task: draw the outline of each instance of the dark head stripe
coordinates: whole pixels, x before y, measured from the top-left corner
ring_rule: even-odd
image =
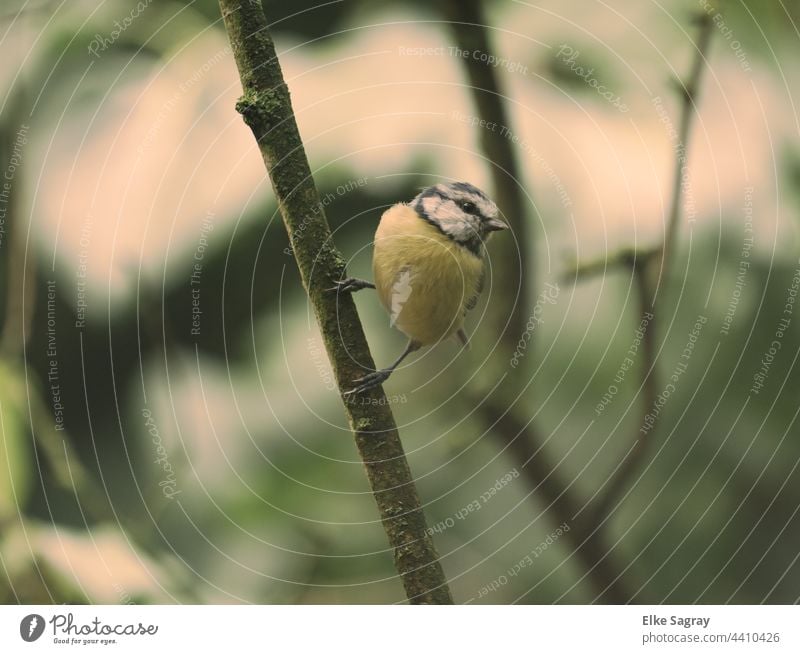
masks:
[[[456,182],[449,185],[455,189],[467,193],[476,195],[487,201],[490,201],[488,197],[484,192],[471,184],[466,182]]]

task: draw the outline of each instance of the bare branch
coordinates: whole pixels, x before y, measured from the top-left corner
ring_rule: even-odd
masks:
[[[0,354],[10,359],[23,356],[25,345],[29,339],[30,330],[33,316],[36,284],[35,252],[33,247],[29,247],[27,225],[22,218],[20,195],[23,187],[19,179],[22,170],[17,170],[7,203],[5,221],[8,234],[7,244],[0,241],[0,248],[4,247],[9,251],[6,257],[6,297],[4,321],[0,335]],[[24,88],[18,88],[7,109],[7,117],[0,126],[0,134],[3,139],[3,164],[6,165],[18,143],[22,128],[23,109],[26,105]]]
[[[635,424],[636,431],[632,438],[632,445],[627,455],[606,484],[605,489],[597,501],[587,512],[600,520],[604,519],[609,513],[613,505],[628,486],[631,478],[640,465],[646,450],[645,443],[650,441],[638,431],[657,399],[657,358],[654,326],[651,323],[642,335],[643,357],[641,388],[642,392],[641,409],[641,417]],[[633,268],[634,280],[637,291],[639,315],[643,317],[647,314],[654,315],[653,301],[647,280],[645,266],[637,266]]]
[[[516,397],[528,382],[522,366],[510,370],[501,386],[491,398],[473,397],[471,401],[493,435],[524,474],[529,484],[536,492],[531,494],[532,503],[543,501],[554,524],[568,523],[570,528],[565,537],[569,539],[598,597],[617,604],[626,601],[632,594],[625,586],[621,570],[607,547],[602,527],[590,524],[586,518],[574,519],[583,503],[557,471],[533,423],[520,421],[500,398]],[[492,332],[498,340],[497,356],[510,358],[518,346],[520,335],[525,332],[528,316],[525,310],[530,289],[535,287],[535,270],[526,257],[532,238],[525,197],[520,187],[519,166],[511,141],[500,129],[481,129],[480,144],[491,166],[495,199],[514,230],[517,242],[522,246],[519,256],[513,242],[509,240],[498,257],[492,259],[496,274],[502,281],[492,299],[496,317]],[[494,68],[468,55],[460,58],[468,78],[478,117],[489,124],[510,128],[501,85]],[[480,0],[443,0],[443,7],[457,47],[465,52],[493,52]]]
[[[466,74],[477,115],[494,129],[480,128],[478,140],[489,163],[493,186],[493,198],[513,230],[515,238],[499,240],[492,244],[492,273],[503,282],[497,285],[493,297],[493,304],[503,308],[489,316],[495,334],[502,340],[515,343],[524,328],[527,317],[525,310],[529,299],[529,289],[535,288],[534,268],[526,265],[524,252],[518,255],[517,245],[528,249],[532,242],[527,203],[521,188],[520,166],[509,137],[510,123],[504,101],[505,96],[495,68],[470,56],[461,56],[459,60]],[[443,0],[442,8],[450,27],[456,47],[466,53],[493,53],[480,0]],[[513,352],[514,344],[506,354]]]
[[[666,281],[668,269],[676,243],[681,215],[681,205],[683,198],[683,174],[688,158],[688,143],[693,120],[697,110],[697,101],[703,72],[706,66],[706,57],[710,43],[713,26],[712,15],[704,11],[698,15],[699,34],[695,46],[695,54],[689,76],[685,83],[677,83],[682,100],[678,135],[676,146],[676,161],[670,207],[665,238],[662,249],[660,278]]]
[[[659,253],[660,249],[643,250],[627,249],[623,249],[608,257],[578,264],[576,263],[572,269],[562,275],[562,282],[574,284],[585,279],[616,269],[633,270],[647,265],[650,259]]]
[[[557,467],[542,445],[543,441],[532,422],[523,422],[509,409],[493,405],[490,399],[479,406],[479,412],[492,432],[506,445],[506,452],[516,463],[532,489],[531,500],[545,508],[554,524],[567,523],[570,528],[562,537],[570,541],[576,556],[585,569],[586,577],[594,589],[596,601],[618,604],[627,603],[633,594],[628,587],[621,568],[608,544],[603,525],[596,524],[591,515],[581,510],[582,502],[558,472]]]
[[[688,155],[688,143],[693,119],[697,109],[697,101],[713,27],[712,15],[702,11],[698,17],[699,31],[691,70],[686,83],[679,85],[682,98],[674,175],[666,233],[662,246],[645,259],[642,265],[632,266],[638,293],[639,315],[643,318],[645,313],[651,312],[654,316],[643,336],[642,395],[642,419],[634,425],[634,433],[630,439],[631,445],[627,455],[607,483],[605,491],[594,504],[590,512],[602,521],[630,483],[644,458],[648,444],[652,439],[640,433],[640,428],[656,400],[657,394],[657,355],[656,338],[657,314],[654,304],[656,292],[650,290],[651,265],[660,267],[659,283],[667,280],[669,265],[674,254],[682,211],[681,206],[684,192],[683,175]]]

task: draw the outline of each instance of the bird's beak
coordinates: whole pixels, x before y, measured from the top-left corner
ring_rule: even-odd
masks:
[[[490,218],[485,224],[487,231],[491,232],[495,231],[499,231],[509,229],[509,225],[505,222],[497,218]]]

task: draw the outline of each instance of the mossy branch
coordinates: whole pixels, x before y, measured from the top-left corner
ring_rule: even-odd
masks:
[[[327,292],[345,273],[344,260],[334,247],[328,223],[313,180],[288,93],[260,0],[218,0],[239,71],[244,93],[236,107],[255,136],[272,183],[304,286],[314,310],[339,388],[346,391],[365,369],[375,369],[353,300],[349,295]],[[381,388],[371,389],[366,403],[343,402],[394,557],[395,565],[404,585],[406,594],[412,603],[445,604],[452,603],[450,592],[425,522],[420,501],[389,405]]]

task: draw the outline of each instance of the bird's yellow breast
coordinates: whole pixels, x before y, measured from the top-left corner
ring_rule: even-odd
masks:
[[[468,302],[478,293],[483,270],[483,260],[456,243],[422,218],[409,205],[399,204],[392,207],[383,214],[375,236],[373,263],[374,279],[379,298],[390,314],[392,323],[410,338],[422,345],[429,345],[454,334],[462,325]]]

